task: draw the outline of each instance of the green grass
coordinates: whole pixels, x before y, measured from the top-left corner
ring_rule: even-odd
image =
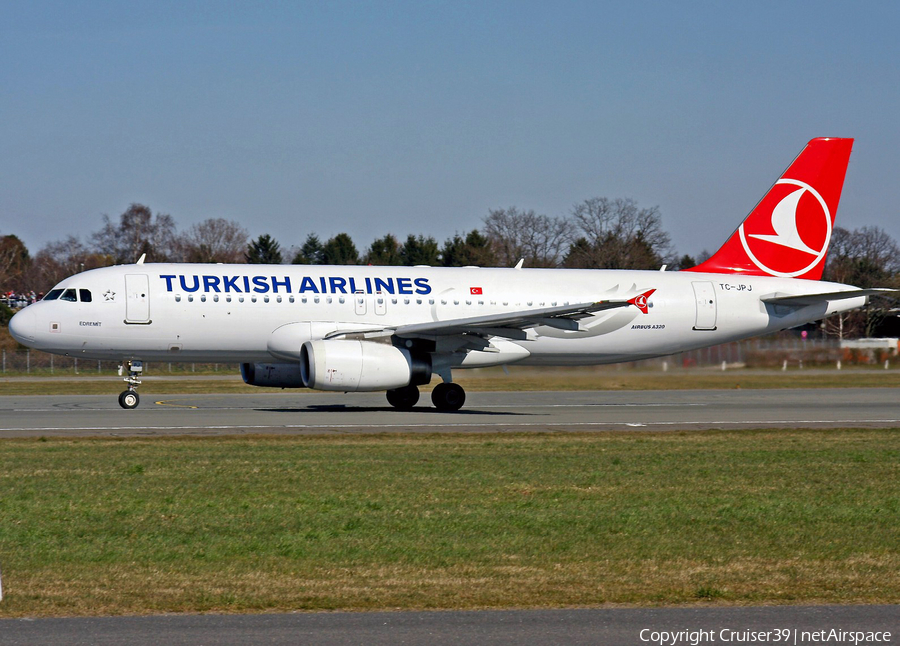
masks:
[[[279,610],[548,607],[606,604],[898,603],[900,594],[900,431],[860,430],[527,435],[128,439],[118,440],[5,440],[0,443],[0,563],[5,593],[0,616]]]

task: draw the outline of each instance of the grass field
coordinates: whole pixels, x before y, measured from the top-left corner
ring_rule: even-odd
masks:
[[[4,589],[0,616],[280,610],[551,607],[623,604],[900,603],[900,433],[896,430],[850,430],[429,436],[20,440],[0,441],[0,560]]]
[[[614,367],[588,368],[543,368],[511,367],[506,375],[501,369],[459,370],[454,372],[454,379],[468,391],[619,390],[722,389],[872,387],[900,387],[900,369],[858,368],[850,370],[821,369],[811,370],[728,370],[695,369],[664,372],[657,370],[618,370]],[[37,379],[18,377],[0,380],[0,395],[21,395],[118,394],[124,387],[120,377],[97,378],[88,373],[83,375],[56,376]],[[167,378],[165,374],[145,379],[139,393],[151,395],[187,393],[261,393],[282,391],[245,385],[235,371],[232,375],[210,375],[176,379]],[[311,392],[304,389],[293,389],[298,394]],[[432,384],[440,382],[436,377]]]

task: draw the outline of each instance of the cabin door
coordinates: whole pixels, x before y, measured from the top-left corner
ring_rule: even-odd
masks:
[[[696,311],[694,330],[716,330],[717,310],[716,297],[713,283],[706,281],[692,282],[695,295]]]
[[[125,322],[131,324],[148,324],[152,321],[150,320],[149,301],[149,279],[147,274],[129,274],[125,276],[126,296],[126,311]]]

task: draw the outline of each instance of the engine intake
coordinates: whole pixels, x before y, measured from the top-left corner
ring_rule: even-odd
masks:
[[[409,385],[424,384],[430,382],[432,370],[430,356],[414,354],[405,349],[368,341],[346,340],[316,340],[304,342],[301,349],[300,371],[303,383],[307,387],[322,390],[347,392],[389,390]]]
[[[241,374],[244,382],[250,385],[265,387],[292,388],[300,388],[304,387],[299,363],[284,363],[274,364],[252,363],[241,363]]]

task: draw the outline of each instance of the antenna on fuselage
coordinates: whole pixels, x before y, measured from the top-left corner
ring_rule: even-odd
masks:
[[[523,258],[519,260],[514,267],[514,269],[521,269],[523,266],[524,262],[524,258]]]
[[[146,253],[143,253],[137,261],[136,264],[138,265],[143,265],[146,257]]]

